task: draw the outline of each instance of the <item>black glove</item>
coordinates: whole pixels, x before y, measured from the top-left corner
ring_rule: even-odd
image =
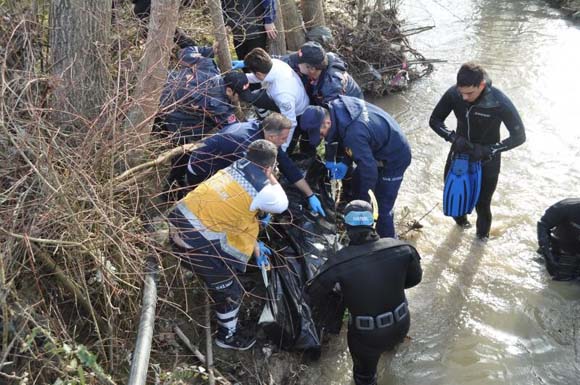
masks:
[[[451,148],[453,152],[460,153],[465,153],[472,149],[474,145],[470,142],[464,137],[456,134],[453,139],[452,147]]]
[[[231,88],[236,93],[240,94],[245,88],[247,84],[249,84],[246,74],[242,72],[238,71],[233,71],[226,73],[223,77],[225,86]]]
[[[472,161],[476,161],[487,160],[491,159],[493,152],[491,146],[487,145],[485,145],[475,144],[473,148],[469,153]]]

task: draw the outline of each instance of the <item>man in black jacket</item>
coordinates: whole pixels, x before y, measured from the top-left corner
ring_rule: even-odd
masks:
[[[516,147],[525,142],[525,132],[523,123],[515,107],[507,96],[497,88],[493,87],[490,80],[482,67],[474,63],[464,63],[457,73],[457,84],[448,89],[436,106],[432,113],[429,123],[432,129],[440,136],[452,144],[445,168],[446,176],[454,153],[468,153],[472,161],[482,161],[482,180],[480,196],[476,206],[477,215],[476,232],[479,239],[488,239],[491,226],[492,216],[490,207],[492,197],[497,185],[501,162],[501,153]],[[457,120],[457,131],[450,131],[445,124],[445,120],[453,110]],[[471,226],[466,216],[454,217],[457,224],[464,227]],[[509,137],[502,141],[500,137],[500,126],[502,121],[509,132]]]
[[[539,247],[539,251],[545,258],[547,270],[556,280],[565,280],[574,278],[580,275],[580,198],[569,198],[558,202],[548,208],[537,224],[537,232]]]
[[[345,304],[349,311],[348,345],[353,361],[353,374],[356,385],[375,385],[377,380],[376,370],[379,359],[383,352],[394,349],[396,345],[403,341],[410,327],[410,315],[404,290],[418,284],[422,277],[419,254],[412,246],[404,242],[390,238],[379,238],[372,226],[374,222],[372,207],[367,201],[356,200],[349,203],[345,209],[345,221],[350,241],[349,246],[339,251],[336,256],[324,264],[317,275],[307,283],[306,289],[314,309],[323,308],[329,297],[339,283]]]

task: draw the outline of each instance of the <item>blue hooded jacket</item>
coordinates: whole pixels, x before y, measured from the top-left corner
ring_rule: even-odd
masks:
[[[318,80],[314,82],[310,80],[308,76],[301,73],[298,64],[298,53],[292,53],[278,58],[288,64],[299,76],[311,101],[312,104],[324,106],[329,102],[341,95],[349,96],[361,99],[365,99],[363,93],[360,87],[347,71],[347,64],[337,55],[333,53],[326,53],[328,64],[327,68],[323,70]]]
[[[217,133],[204,139],[200,142],[200,146],[191,153],[188,166],[188,172],[192,172],[199,176],[209,177],[218,171],[230,165],[234,162],[244,157],[248,147],[253,141],[260,139],[264,139],[264,134],[260,122],[256,121],[249,121],[231,124],[226,126]],[[292,185],[304,177],[301,172],[295,165],[286,152],[279,148],[277,158],[280,171]]]
[[[235,111],[226,94],[224,83],[216,64],[213,59],[213,50],[209,47],[197,47],[191,46],[180,51],[179,56],[181,68],[170,72],[163,90],[160,101],[161,109],[160,114],[164,121],[175,125],[177,130],[183,127],[205,128],[207,130],[227,124],[235,122]]]
[[[322,71],[320,78],[315,83],[311,82],[310,87],[310,95],[312,103],[318,105],[324,105],[342,95],[354,97],[360,99],[365,99],[360,87],[347,71],[347,64],[337,55],[333,53],[327,53],[328,67]]]
[[[340,146],[339,155],[346,154],[352,161],[356,162],[360,180],[358,191],[355,191],[355,198],[367,199],[369,189],[374,189],[378,179],[378,162],[381,162],[387,175],[393,172],[404,171],[411,162],[411,150],[404,134],[396,121],[387,113],[380,108],[363,100],[347,96],[340,96],[328,104],[332,125],[326,139],[327,143],[338,141]]]

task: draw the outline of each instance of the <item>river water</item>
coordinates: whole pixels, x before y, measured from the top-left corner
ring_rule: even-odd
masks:
[[[379,384],[439,385],[532,384],[580,384],[580,282],[556,282],[551,280],[536,253],[536,222],[548,206],[563,198],[580,195],[580,29],[564,20],[542,0],[414,0],[404,2],[400,11],[408,27],[434,25],[434,29],[414,37],[413,45],[428,58],[444,59],[428,77],[412,84],[408,91],[375,102],[398,119],[411,143],[414,159],[406,175],[396,206],[398,215],[405,206],[411,210],[411,217],[417,219],[441,201],[443,167],[449,146],[428,127],[428,120],[433,108],[446,89],[453,84],[460,64],[469,60],[477,61],[486,67],[495,85],[506,93],[518,108],[526,127],[527,139],[525,144],[504,154],[501,175],[492,205],[494,217],[489,241],[483,244],[475,239],[475,229],[461,230],[437,208],[422,221],[424,228],[410,240],[421,253],[424,272],[423,283],[407,292],[412,313],[411,340],[401,345],[394,357],[385,356],[379,366]],[[339,385],[352,383],[351,362],[343,336],[334,339],[323,354],[317,380],[312,383]],[[455,127],[454,118],[450,115],[447,125]]]

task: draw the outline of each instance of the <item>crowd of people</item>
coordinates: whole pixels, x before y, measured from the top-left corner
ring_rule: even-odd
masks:
[[[394,207],[404,175],[412,160],[411,147],[397,121],[383,109],[367,101],[339,55],[325,50],[319,43],[308,41],[296,52],[280,57],[271,57],[265,49],[268,39],[276,38],[274,1],[262,0],[243,2],[228,0],[223,2],[226,21],[231,22],[237,56],[232,71],[222,74],[213,59],[213,47],[199,47],[178,29],[175,41],[182,47],[178,55],[179,68],[169,72],[154,127],[155,134],[172,144],[196,143],[193,151],[174,158],[165,196],[176,200],[168,216],[171,243],[176,256],[204,282],[213,300],[217,324],[216,344],[224,349],[249,350],[257,340],[238,328],[238,318],[244,290],[238,277],[245,272],[250,261],[265,270],[273,251],[260,238],[261,230],[270,224],[272,216],[286,211],[290,203],[279,178],[302,193],[305,206],[318,216],[325,217],[328,209],[292,159],[297,154],[313,158],[322,157],[329,179],[344,181],[342,220],[348,236],[348,244],[326,262],[304,288],[305,297],[314,308],[339,286],[349,315],[348,344],[354,364],[353,374],[356,385],[377,383],[376,369],[380,355],[403,341],[410,327],[410,314],[404,290],[419,284],[422,276],[419,252],[408,243],[398,240],[393,217]],[[525,131],[522,120],[510,99],[492,83],[485,70],[477,63],[467,62],[458,69],[456,83],[446,90],[431,114],[429,125],[438,135],[451,144],[444,173],[446,177],[455,154],[466,154],[470,161],[481,162],[481,182],[476,203],[476,237],[484,242],[489,238],[492,221],[491,203],[501,169],[501,153],[525,143]],[[539,251],[545,258],[549,273],[557,279],[571,279],[580,275],[580,202],[575,198],[556,203],[538,222]],[[256,108],[257,119],[238,120],[234,106],[241,101]],[[460,228],[471,227],[466,214],[453,218]],[[448,128],[444,122],[453,111],[458,123],[455,130]],[[503,123],[509,135],[503,139],[499,131]],[[371,195],[375,197],[376,207],[371,206]],[[240,14],[247,23],[240,23]]]

